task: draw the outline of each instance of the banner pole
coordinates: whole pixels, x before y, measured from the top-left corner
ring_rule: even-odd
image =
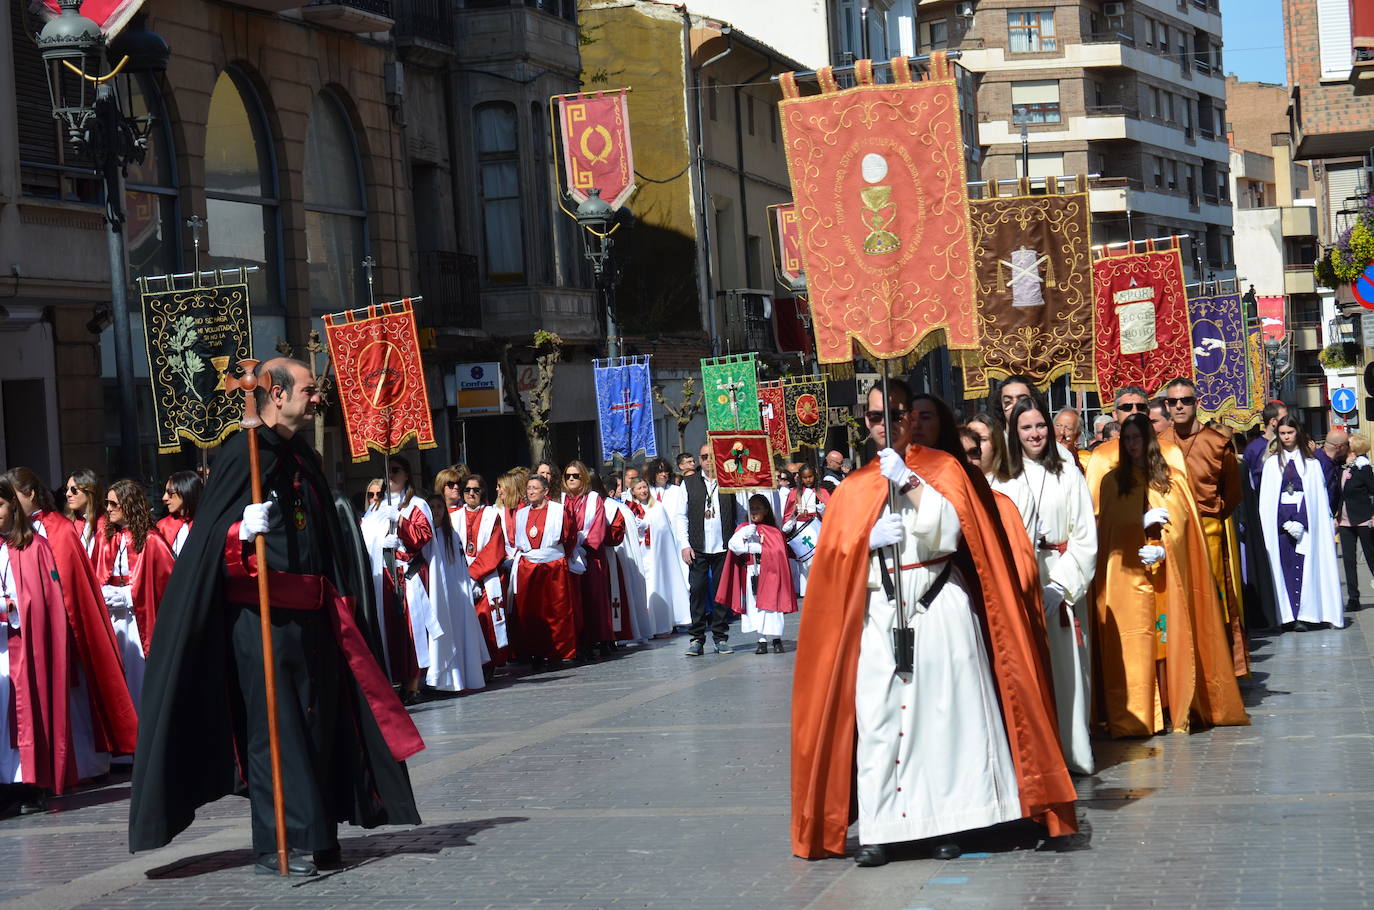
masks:
[[[912,635],[905,612],[901,575],[901,557],[899,544],[890,548],[893,560],[894,590],[894,604],[897,615],[893,637],[895,673],[913,672],[912,651]],[[884,358],[881,362],[881,380],[883,396],[883,418],[887,447],[895,449],[892,433],[891,408],[889,393],[890,362]],[[893,515],[897,514],[897,489],[890,481],[887,485],[889,506]]]

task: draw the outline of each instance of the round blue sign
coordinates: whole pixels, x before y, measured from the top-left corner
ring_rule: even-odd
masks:
[[[1357,406],[1357,398],[1355,390],[1347,387],[1339,387],[1331,391],[1330,396],[1331,405],[1336,412],[1344,414],[1354,412]]]

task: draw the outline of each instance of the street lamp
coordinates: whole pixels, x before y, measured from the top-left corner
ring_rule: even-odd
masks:
[[[600,188],[591,188],[587,197],[576,209],[575,214],[582,238],[584,256],[592,265],[596,284],[605,297],[607,328],[607,356],[613,358],[619,356],[619,340],[617,332],[614,290],[617,274],[616,269],[608,269],[610,253],[614,243],[611,235],[619,228],[618,224],[612,225],[616,211],[601,198]]]
[[[80,14],[81,0],[60,0],[60,14],[46,24],[35,41],[44,60],[53,116],[66,127],[68,141],[87,153],[103,179],[111,282],[111,307],[120,430],[119,466],[124,477],[141,479],[138,421],[133,378],[124,223],[124,170],[144,159],[153,118],[126,116],[124,111],[131,111],[135,82],[141,75],[164,72],[170,52],[165,40],[144,28],[140,18],[107,45],[99,24]],[[108,53],[109,69],[103,59]]]
[[[1292,357],[1285,340],[1273,338],[1266,338],[1264,344],[1270,368],[1270,399],[1279,399],[1279,391],[1282,380],[1291,371],[1292,363]]]

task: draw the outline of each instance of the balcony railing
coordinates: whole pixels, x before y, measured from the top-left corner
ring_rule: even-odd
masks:
[[[414,275],[424,302],[417,308],[420,323],[423,327],[481,329],[481,311],[478,262],[476,256],[445,251],[428,251],[414,254]]]
[[[1132,47],[1136,46],[1136,40],[1134,36],[1126,33],[1115,31],[1104,31],[1102,32],[1094,32],[1087,35],[1083,43],[1088,44],[1095,44],[1104,43],[1111,44],[1118,43]]]
[[[314,7],[341,6],[387,18],[392,18],[392,0],[313,0],[305,6]]]
[[[1135,118],[1139,117],[1139,110],[1130,106],[1118,104],[1092,105],[1086,106],[1085,111],[1088,116],[1125,116]]]
[[[394,7],[396,23],[393,28],[393,34],[397,40],[420,39],[447,46],[453,45],[453,20],[448,0],[394,0]]]

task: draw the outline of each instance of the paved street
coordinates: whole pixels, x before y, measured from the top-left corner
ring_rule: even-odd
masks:
[[[347,869],[315,879],[285,881],[251,874],[246,802],[231,798],[208,808],[191,830],[163,851],[130,857],[125,846],[128,777],[54,802],[49,814],[0,821],[0,849],[11,872],[0,879],[2,907],[336,908],[521,907],[863,908],[1104,907],[1360,907],[1371,905],[1374,817],[1374,613],[1373,609],[1348,630],[1255,639],[1256,672],[1245,690],[1254,726],[1134,742],[1098,742],[1099,775],[1080,782],[1080,814],[1091,830],[1091,848],[1063,853],[1037,851],[1034,839],[1017,827],[968,846],[969,855],[945,864],[915,855],[880,869],[858,869],[846,860],[804,862],[788,854],[788,699],[795,620],[789,623],[788,654],[759,656],[741,640],[734,654],[686,659],[681,636],[600,664],[507,681],[477,695],[421,705],[414,713],[429,747],[410,765],[425,824],[420,828],[341,832]]]

